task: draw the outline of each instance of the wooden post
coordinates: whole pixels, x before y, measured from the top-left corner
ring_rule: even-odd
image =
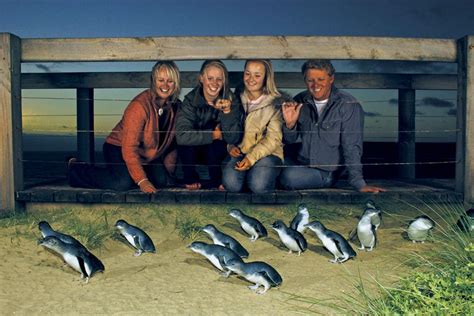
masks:
[[[8,33],[0,33],[0,212],[19,210],[22,206],[15,201],[15,192],[23,189],[22,143],[22,122],[21,99],[21,87],[20,83],[21,69],[21,40],[17,37]]]
[[[94,162],[94,147],[94,90],[90,88],[79,88],[77,92],[77,145],[78,159],[87,162]]]
[[[458,130],[456,148],[456,191],[463,193],[465,204],[474,204],[474,188],[473,184],[474,176],[474,36],[467,36],[457,40],[458,64],[458,95],[457,100],[458,104],[457,111],[457,126]]]
[[[399,177],[407,179],[415,179],[415,144],[416,146],[415,137],[415,90],[411,89],[399,89],[398,98],[398,116],[399,114],[398,126],[399,134],[398,141],[399,163],[405,163],[399,166]]]

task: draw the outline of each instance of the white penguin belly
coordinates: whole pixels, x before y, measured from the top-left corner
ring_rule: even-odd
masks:
[[[295,239],[289,237],[289,236],[281,234],[280,236],[280,238],[284,245],[289,249],[293,251],[301,251],[300,247],[296,241]]]
[[[75,270],[80,273],[82,273],[77,257],[72,255],[68,253],[65,253],[63,256],[64,261]]]
[[[331,239],[325,236],[321,236],[321,241],[326,248],[335,256],[339,257],[343,257],[343,255],[338,249],[334,241]]]
[[[246,275],[242,275],[250,282],[252,282],[256,284],[262,285],[267,288],[270,287],[269,281],[265,279],[262,275],[258,274],[244,274]]]
[[[124,233],[126,234],[123,234],[123,235],[127,240],[130,244],[136,248],[138,248],[132,235],[128,234]]]
[[[224,269],[221,265],[217,257],[213,255],[206,255],[206,258],[217,268],[222,271],[224,271]]]
[[[254,228],[245,222],[241,222],[241,226],[244,231],[248,234],[252,236],[254,236],[258,235],[258,234]]]
[[[358,225],[357,230],[357,232],[359,240],[364,247],[373,247],[375,243],[375,236],[371,229],[371,224],[367,224],[369,225]]]

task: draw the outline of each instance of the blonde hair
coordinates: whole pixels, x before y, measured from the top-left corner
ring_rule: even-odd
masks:
[[[201,67],[198,79],[198,82],[202,89],[202,84],[199,79],[200,76],[205,76],[206,74],[206,70],[211,67],[215,67],[221,69],[224,75],[224,79],[223,86],[220,92],[222,98],[228,99],[232,100],[232,96],[228,82],[228,71],[225,65],[221,60],[213,59],[211,60],[205,60]]]
[[[265,69],[265,75],[263,85],[263,93],[271,96],[276,97],[281,95],[276,86],[274,77],[274,73],[272,65],[270,60],[258,59],[250,59],[246,61],[244,68],[245,69],[250,62],[254,62],[263,64]]]
[[[169,77],[174,81],[174,90],[170,101],[175,102],[179,97],[181,87],[180,84],[180,73],[178,68],[176,64],[172,61],[159,61],[152,67],[151,78],[151,89],[156,93],[155,81],[157,77],[160,70],[164,69]]]

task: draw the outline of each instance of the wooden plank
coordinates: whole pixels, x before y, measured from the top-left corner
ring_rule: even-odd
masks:
[[[11,34],[5,33],[0,33],[0,212],[7,211],[12,211],[20,209],[22,205],[15,200],[15,192],[23,189],[22,143],[22,121],[21,98],[21,85],[20,81],[21,67],[20,61],[21,51],[21,40],[17,37]]]
[[[21,76],[22,89],[58,89],[67,88],[71,89],[82,88],[147,88],[150,84],[150,72],[102,72],[100,73],[23,73]],[[336,73],[336,81],[338,87],[346,89],[350,88],[357,89],[408,89],[439,90],[457,90],[457,75],[431,75],[409,74],[396,74],[346,73]],[[275,72],[275,78],[278,88],[287,88],[304,89],[305,87],[301,73],[297,72]],[[181,86],[186,88],[195,87],[197,80],[198,72],[190,71],[183,71],[181,74]],[[241,80],[243,72],[229,72],[230,87],[234,88]]]
[[[457,122],[457,127],[460,131],[457,138],[456,157],[458,162],[456,165],[456,191],[464,194],[464,202],[470,204],[474,204],[474,188],[473,184],[474,176],[474,36],[467,36],[458,40],[458,99]]]
[[[411,89],[399,89],[398,98],[398,144],[399,162],[402,163],[399,167],[399,178],[414,179],[415,177],[415,121],[415,90]]]
[[[359,37],[287,36],[203,36],[201,37],[150,37],[128,38],[66,38],[44,39],[23,39],[21,61],[26,62],[97,61],[144,61],[167,60],[198,60],[218,58],[223,59],[242,59],[257,58],[280,59],[301,59],[318,58],[337,59],[437,61],[456,62],[456,41],[448,39],[426,39],[382,37]]]
[[[79,160],[91,163],[94,161],[94,90],[90,88],[80,88],[76,90],[77,99],[76,97],[77,118],[77,156]]]

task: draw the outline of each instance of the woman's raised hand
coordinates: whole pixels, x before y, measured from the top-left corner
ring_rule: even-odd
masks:
[[[216,108],[226,114],[231,112],[231,101],[228,99],[218,99],[215,105]]]

